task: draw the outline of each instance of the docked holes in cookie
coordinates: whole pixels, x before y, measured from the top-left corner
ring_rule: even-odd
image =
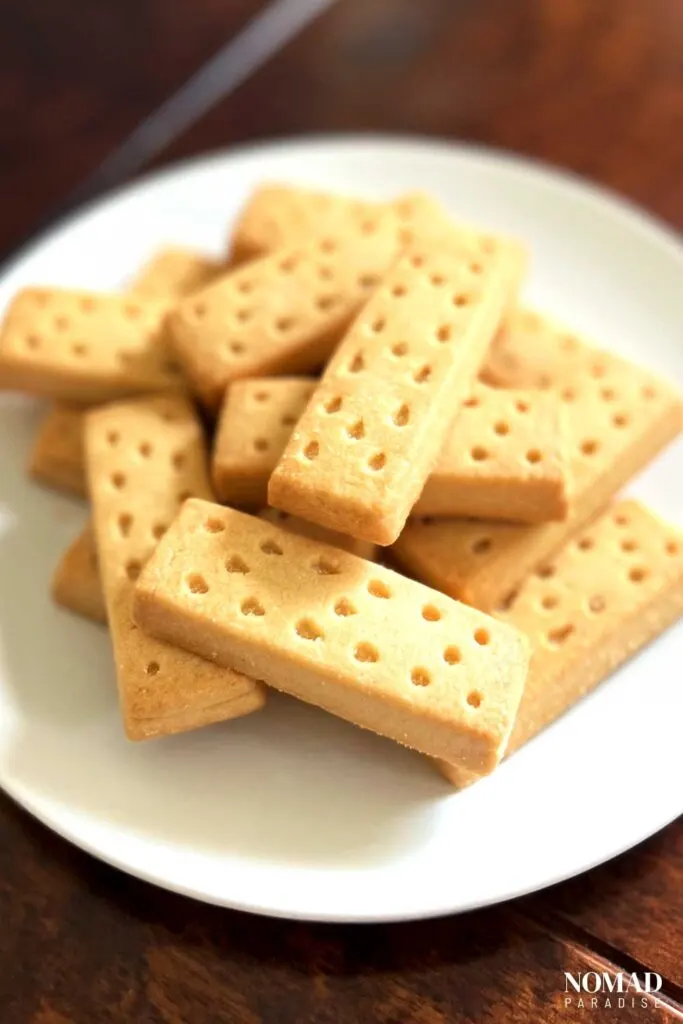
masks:
[[[186,460],[186,456],[184,452],[178,451],[172,454],[171,461],[172,465],[175,470],[180,471],[184,467]]]
[[[225,565],[227,572],[232,573],[236,573],[244,575],[248,574],[250,570],[248,565],[242,557],[238,554],[234,554],[227,559]]]
[[[341,617],[348,617],[357,614],[357,610],[350,600],[344,597],[335,602],[334,609],[335,614]]]
[[[242,324],[247,323],[251,319],[252,313],[251,309],[246,308],[242,308],[236,311],[235,318],[238,323]]]
[[[254,393],[254,400],[259,403],[264,403],[268,401],[270,397],[270,392],[265,390],[261,390]]]
[[[275,319],[275,329],[280,333],[286,333],[292,330],[295,325],[295,321],[294,318],[287,316],[283,316]]]
[[[574,624],[568,623],[552,629],[548,632],[547,637],[548,644],[552,647],[558,647],[566,643],[575,631]]]
[[[476,555],[482,555],[490,551],[493,545],[493,541],[488,537],[482,537],[477,539],[472,543],[471,548],[472,553]]]
[[[626,538],[620,542],[620,546],[622,551],[626,553],[631,553],[637,550],[638,546],[635,540],[631,538]]]
[[[334,396],[334,397],[325,402],[323,408],[326,413],[331,415],[341,411],[343,404],[343,399],[339,396]]]
[[[408,424],[410,417],[410,407],[405,403],[403,403],[394,414],[393,419],[394,424],[398,427],[402,427]]]
[[[153,525],[152,530],[152,535],[155,540],[159,540],[163,537],[166,532],[168,528],[167,524],[162,523],[158,523]]]
[[[94,311],[97,305],[97,303],[95,299],[89,296],[87,296],[80,299],[79,306],[82,312],[88,313]]]
[[[680,545],[675,541],[671,540],[665,543],[665,547],[666,553],[671,556],[675,556],[679,554],[680,550]]]
[[[152,445],[148,442],[143,442],[138,445],[138,451],[139,455],[143,458],[148,458],[152,455],[153,449]]]
[[[577,545],[578,549],[582,551],[586,551],[591,550],[594,546],[594,542],[592,538],[588,536],[583,536],[577,541]]]
[[[526,461],[531,464],[539,464],[542,460],[542,454],[540,450],[536,449],[530,449],[526,454]]]
[[[641,394],[644,399],[649,401],[655,399],[657,395],[655,388],[650,385],[644,385],[641,389]]]
[[[626,526],[630,524],[630,520],[626,513],[620,512],[616,512],[613,517],[613,520],[616,525],[621,527]]]
[[[205,302],[196,302],[193,307],[193,311],[196,319],[203,319],[205,316],[207,311],[207,307]]]
[[[548,611],[552,610],[557,607],[559,603],[559,599],[556,595],[552,594],[547,594],[542,597],[540,604],[543,610]]]
[[[156,661],[150,661],[147,665],[145,669],[146,674],[153,677],[158,674],[160,670],[160,664]]]
[[[254,597],[248,597],[241,602],[240,609],[241,613],[245,616],[253,616],[259,618],[265,616],[265,609],[258,599]]]
[[[556,571],[554,566],[547,564],[538,567],[536,571],[537,578],[546,579],[553,577]]]
[[[561,399],[565,402],[570,403],[575,401],[576,397],[576,391],[572,388],[566,387],[561,390],[560,395]]]
[[[316,308],[322,312],[326,312],[334,308],[340,301],[340,296],[333,294],[320,296],[316,301]]]
[[[373,644],[366,642],[359,642],[354,649],[354,656],[357,661],[365,663],[373,663],[379,661],[379,652]]]
[[[465,308],[470,304],[471,300],[471,296],[466,293],[458,292],[453,297],[453,305],[458,308]]]
[[[115,490],[120,490],[125,487],[127,479],[125,475],[121,472],[114,472],[111,477],[111,483]]]
[[[392,287],[391,292],[392,296],[397,298],[404,297],[407,293],[407,287],[399,282]]]
[[[319,575],[338,575],[341,571],[340,564],[337,562],[325,556],[318,556],[311,564],[311,568]]]
[[[120,433],[115,430],[108,430],[105,435],[107,443],[114,448],[119,443],[120,439]]]
[[[419,666],[412,669],[410,674],[411,682],[417,686],[428,686],[431,682],[431,676],[428,670],[421,666]]]
[[[472,396],[463,402],[463,408],[477,408],[480,404],[480,400],[476,396]]]
[[[61,315],[54,318],[54,326],[57,331],[64,331],[68,329],[69,325],[69,319],[65,316]]]
[[[140,318],[142,311],[141,307],[137,304],[129,303],[124,308],[124,315],[128,318],[134,320]]]
[[[593,614],[599,614],[605,610],[606,606],[605,598],[601,595],[593,595],[588,599],[587,604],[588,610]]]
[[[281,419],[281,424],[284,426],[294,426],[299,418],[292,414],[284,414]]]
[[[386,325],[386,319],[383,317],[377,317],[370,325],[370,331],[376,334],[381,333],[384,329]]]
[[[367,587],[369,594],[376,598],[387,599],[391,598],[391,590],[384,581],[377,579],[369,580]]]
[[[142,563],[136,559],[130,559],[125,566],[126,574],[131,581],[137,580],[142,570]]]
[[[452,666],[460,663],[462,659],[462,655],[458,646],[454,645],[448,645],[443,652],[443,656],[444,660],[447,664]]]
[[[319,640],[324,638],[324,633],[321,627],[316,624],[311,618],[305,618],[298,621],[295,627],[296,634],[303,639],[311,641]]]
[[[474,634],[474,638],[477,644],[481,646],[485,646],[489,644],[490,640],[490,634],[488,630],[484,627],[480,627],[475,630]]]
[[[587,439],[582,442],[580,446],[581,453],[586,456],[590,457],[596,454],[599,449],[599,444],[597,440],[593,439]]]
[[[362,371],[365,367],[365,362],[362,353],[357,353],[353,358],[350,363],[348,369],[350,373],[357,373]]]
[[[518,412],[525,414],[529,412],[530,405],[527,401],[523,400],[517,400],[515,403],[515,407]]]
[[[467,698],[467,704],[474,708],[479,708],[483,700],[483,696],[479,690],[473,690],[468,693]]]
[[[261,453],[266,453],[269,449],[269,441],[265,438],[259,437],[254,440],[253,445],[255,451]]]
[[[208,584],[203,576],[198,573],[192,573],[187,578],[187,587],[192,594],[199,595],[208,593],[209,588]]]
[[[450,341],[452,337],[452,325],[448,324],[443,324],[437,329],[436,334],[437,340],[441,343],[446,343]]]
[[[484,447],[480,446],[476,446],[471,449],[470,455],[473,461],[478,462],[482,462],[488,459],[490,453]]]
[[[509,434],[510,430],[509,424],[504,421],[499,421],[494,424],[494,432],[499,436],[505,436]]]
[[[267,539],[260,543],[260,548],[263,553],[268,555],[283,556],[283,550],[279,544],[273,539]]]
[[[32,350],[37,350],[40,346],[40,339],[38,335],[32,333],[25,336],[25,343],[28,348]]]
[[[428,363],[419,368],[414,375],[415,382],[419,384],[426,383],[432,377],[432,368]]]
[[[615,414],[612,418],[612,425],[619,429],[624,428],[629,425],[629,419],[628,415],[622,412],[620,412]]]
[[[278,268],[282,273],[289,274],[295,270],[299,261],[297,257],[291,256],[284,259],[278,264]]]
[[[380,280],[378,276],[374,274],[364,274],[359,276],[358,281],[358,285],[364,290],[368,290],[377,286]]]
[[[316,459],[319,454],[320,447],[318,441],[310,441],[305,447],[303,451],[304,456],[307,460],[312,461]]]
[[[438,607],[433,604],[426,604],[422,609],[422,616],[426,621],[433,622],[441,621],[442,614]]]
[[[252,281],[249,279],[242,279],[237,282],[237,289],[240,293],[244,294],[248,294],[252,291],[254,286]]]
[[[629,570],[628,577],[631,582],[636,583],[640,583],[647,579],[649,573],[647,569],[641,566],[635,566]]]
[[[359,440],[363,438],[365,434],[364,421],[361,418],[347,429],[346,433],[351,440]]]
[[[391,351],[392,355],[398,358],[400,358],[408,354],[409,348],[408,344],[405,342],[400,342],[392,345]]]
[[[128,537],[130,533],[133,523],[133,516],[128,513],[122,513],[118,518],[117,524],[119,532],[122,537]]]
[[[79,342],[72,345],[72,354],[77,357],[83,357],[87,354],[88,348],[84,343]]]
[[[384,468],[387,462],[387,455],[383,452],[378,452],[373,454],[368,461],[369,468],[374,472],[379,472]]]

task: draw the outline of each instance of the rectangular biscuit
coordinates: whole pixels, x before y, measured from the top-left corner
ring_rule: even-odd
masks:
[[[309,235],[314,235],[322,229],[327,230],[346,224],[353,217],[372,216],[380,205],[347,196],[341,196],[279,183],[267,183],[256,189],[250,197],[232,230],[229,244],[230,258],[236,265],[298,242]]]
[[[169,359],[161,327],[166,304],[136,297],[52,288],[27,288],[19,292],[10,305],[0,331],[0,389],[18,390],[67,402],[90,404],[146,392],[178,391],[183,385],[178,370]]]
[[[323,238],[277,251],[223,276],[217,282],[178,304],[166,319],[171,345],[194,391],[209,410],[218,410],[228,384],[242,377],[307,373],[322,365],[370,293],[399,253],[399,232],[392,218],[388,223],[367,222],[371,232],[351,226]]]
[[[519,632],[387,569],[231,509],[198,500],[187,501],[137,582],[133,614],[139,626],[156,636],[260,678],[279,689],[408,746],[482,772],[493,770],[504,750],[527,672],[527,644]]]
[[[376,202],[278,183],[268,183],[255,190],[242,212],[233,230],[230,244],[231,260],[235,265],[261,257],[276,250],[301,244],[302,240],[328,233],[347,232],[350,226],[379,221],[385,224],[394,221],[400,232],[401,244],[405,246],[416,241],[440,243],[455,232],[459,243],[466,232],[472,245],[490,253],[494,249],[505,248],[516,263],[519,284],[527,262],[526,252],[516,239],[485,232],[477,227],[453,222],[442,204],[429,194],[419,191],[404,194],[390,201]]]
[[[565,407],[557,395],[522,389],[501,390],[478,384],[464,403],[447,435],[444,446],[411,515],[465,517],[532,523],[565,519],[568,513],[569,475],[568,430]]]
[[[488,347],[516,287],[516,271],[504,252],[482,253],[470,247],[465,236],[459,251],[453,237],[448,248],[416,247],[398,261],[361,312],[336,351],[294,432],[269,482],[269,504],[338,531],[382,545],[394,543],[435,464],[460,403],[468,397]]]
[[[233,382],[227,390],[219,418],[212,456],[212,482],[217,499],[227,504],[257,508],[267,503],[268,480],[283,452],[293,428],[304,409],[317,383],[315,379],[302,377],[280,378],[249,378]]]
[[[532,660],[507,753],[513,753],[596,686],[626,660],[683,615],[683,535],[662,522],[635,501],[621,501],[568,543],[541,575],[531,576],[507,612],[498,613],[497,618],[522,630],[532,643]],[[442,772],[459,787],[478,778],[454,765],[440,764]]]
[[[146,636],[132,621],[131,613],[134,581],[183,502],[191,495],[210,496],[204,439],[200,423],[190,403],[181,396],[163,396],[116,404],[91,411],[87,416],[85,434],[89,483],[101,575],[114,651],[120,699],[125,729],[131,740],[167,734],[234,717],[259,709],[264,701],[264,689],[255,681]]]
[[[409,523],[392,550],[400,564],[430,585],[479,608],[490,611],[506,600],[523,578],[562,545],[564,541],[606,506],[612,496],[680,432],[683,420],[683,404],[675,390],[652,374],[613,354],[599,351],[574,339],[576,360],[566,378],[553,378],[554,390],[567,406],[569,414],[570,470],[573,482],[571,515],[563,522],[526,525],[450,519]],[[545,351],[547,360],[562,350],[567,334],[548,324],[534,342],[534,350]],[[579,370],[579,355],[583,361]]]
[[[59,561],[52,580],[52,595],[55,603],[79,615],[99,623],[106,623],[107,618],[97,559],[97,550],[92,526],[88,525],[75,539]]]
[[[224,265],[215,259],[182,247],[168,246],[157,250],[129,284],[128,291],[147,297],[166,298],[180,298],[191,294],[207,285],[224,271]]]
[[[30,455],[28,471],[32,478],[51,487],[82,497],[87,497],[87,485],[84,462],[83,435],[85,408],[58,403],[49,410],[38,429]]]

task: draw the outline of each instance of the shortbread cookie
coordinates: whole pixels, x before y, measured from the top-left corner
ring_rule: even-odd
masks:
[[[137,393],[179,390],[182,386],[182,378],[168,356],[160,327],[167,304],[128,295],[103,294],[61,289],[31,288],[22,290],[11,303],[0,332],[0,389],[19,390],[67,402],[90,404]]]
[[[399,562],[409,571],[432,586],[484,610],[494,610],[534,568],[542,564],[564,541],[606,506],[611,496],[645,465],[680,432],[683,421],[683,408],[680,397],[669,385],[628,361],[604,352],[599,354],[584,345],[582,354],[594,371],[568,374],[566,385],[557,378],[556,389],[569,412],[570,468],[573,492],[571,514],[564,522],[524,526],[503,523],[450,520],[410,522],[392,550]],[[547,352],[561,348],[563,336],[550,330],[534,342],[534,350]]]
[[[443,243],[455,231],[459,245],[465,232],[472,245],[488,253],[503,247],[514,255],[519,281],[526,267],[526,252],[517,240],[484,231],[476,227],[452,222],[442,204],[430,195],[419,191],[405,194],[389,202],[380,203],[281,184],[268,184],[256,189],[243,211],[231,236],[231,259],[236,264],[257,258],[281,248],[300,245],[302,240],[330,232],[346,232],[350,225],[362,226],[380,221],[385,225],[393,221],[399,229],[401,242],[405,245],[419,242]]]
[[[298,518],[280,510],[267,507],[258,512],[260,518],[279,525],[288,531],[311,539],[343,549],[368,561],[375,561],[378,553],[377,546],[364,541],[360,541],[345,534],[335,532],[303,519]]]
[[[363,225],[351,226],[316,241],[280,250],[221,277],[217,282],[178,304],[167,319],[170,341],[192,387],[209,410],[218,410],[228,384],[241,377],[310,372],[322,365],[372,290],[397,256],[400,236],[393,219],[383,224],[379,219],[362,223],[373,230],[363,231]]]
[[[508,754],[516,750],[563,713],[638,650],[683,615],[683,535],[659,520],[635,501],[621,501],[568,543],[544,572],[529,579],[508,611],[499,613],[498,618],[522,630],[532,642],[532,658],[529,673],[508,748]],[[442,771],[457,785],[465,785],[478,778],[455,766],[441,764]]]
[[[346,225],[350,219],[374,215],[381,205],[350,197],[331,194],[277,183],[263,185],[254,191],[241,213],[230,237],[230,256],[236,265],[262,256],[280,248],[297,244],[301,239],[319,232],[322,224],[324,230]]]
[[[217,260],[185,248],[170,246],[161,249],[152,256],[129,285],[129,291],[141,295],[163,299],[168,298],[182,298],[206,286],[224,271],[224,266]]]
[[[448,249],[416,247],[399,260],[370,299],[336,351],[291,438],[269,484],[269,504],[341,532],[385,546],[396,540],[436,461],[461,402],[468,397],[488,347],[516,287],[516,270],[504,253],[485,254],[471,248],[465,237],[458,252],[454,236]]]
[[[506,318],[489,350],[481,374],[483,380],[499,388],[532,388],[547,389],[570,386],[572,379],[587,376],[600,380],[614,357],[612,353],[601,350],[565,325],[531,309],[521,308],[514,311]]]
[[[235,382],[228,388],[221,412],[212,455],[212,480],[215,493],[219,500],[228,504],[256,508],[266,504],[268,480],[284,450],[293,428],[306,405],[317,383],[313,378],[251,378]]]
[[[83,530],[69,547],[60,560],[52,580],[52,596],[56,603],[84,617],[100,623],[106,623],[107,618],[97,559],[97,550],[91,525]]]
[[[252,680],[148,637],[131,621],[133,582],[188,495],[210,496],[204,440],[201,427],[191,405],[180,396],[166,396],[121,403],[94,410],[87,415],[85,435],[89,481],[100,568],[114,650],[120,699],[126,732],[132,740],[176,732],[249,713],[263,706],[264,689]]]
[[[411,515],[418,516],[452,516],[534,523],[566,518],[568,510],[569,474],[568,430],[565,407],[557,395],[522,389],[501,390],[478,384],[464,403],[449,432],[436,464]]]
[[[503,752],[522,691],[528,656],[527,643],[519,632],[387,569],[231,509],[194,499],[186,503],[139,579],[135,590],[134,618],[142,630],[262,679],[275,687],[404,744],[480,772],[493,770]]]
[[[87,497],[87,486],[84,462],[83,431],[85,412],[84,407],[56,404],[48,411],[37,432],[30,457],[28,472],[33,478],[54,488],[83,497]]]

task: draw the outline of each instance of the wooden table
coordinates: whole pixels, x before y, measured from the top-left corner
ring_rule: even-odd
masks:
[[[0,1021],[4,1024],[102,1024],[131,1021],[183,1024],[284,1022],[428,1024],[447,1022],[670,1021],[683,1019],[683,828],[679,821],[637,849],[581,878],[502,907],[438,921],[374,927],[312,926],[267,920],[195,904],[124,876],[66,845],[0,795]],[[159,154],[158,163],[243,140],[313,131],[370,130],[417,132],[502,146],[560,164],[620,191],[678,227],[683,227],[683,5],[680,0],[340,0],[247,82]],[[0,0],[0,253],[15,246],[156,108],[263,6],[254,0]],[[647,969],[663,975],[663,1007],[584,1010],[564,1006],[564,971],[631,971]],[[629,793],[614,794],[606,813],[629,814]],[[581,816],[568,814],[567,829],[581,828]]]

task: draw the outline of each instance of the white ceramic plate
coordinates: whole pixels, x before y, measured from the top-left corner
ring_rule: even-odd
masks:
[[[675,627],[484,782],[456,795],[420,757],[277,694],[261,714],[184,736],[134,746],[122,737],[107,633],[51,606],[47,587],[58,556],[86,519],[84,508],[26,481],[24,465],[41,408],[22,398],[0,396],[0,786],[49,827],[102,859],[153,883],[214,903],[273,915],[341,921],[408,919],[465,910],[538,889],[605,861],[659,829],[682,812],[683,623]],[[41,282],[114,289],[159,245],[173,241],[221,252],[230,220],[251,189],[264,178],[290,180],[379,198],[417,187],[432,190],[460,217],[522,235],[535,256],[529,297],[618,351],[641,360],[683,385],[683,248],[670,232],[608,194],[556,172],[496,153],[415,140],[338,138],[279,144],[215,155],[157,174],[88,208],[23,253],[0,283],[1,307],[20,285]],[[683,447],[679,442],[639,479],[634,490],[671,518],[683,520]]]

